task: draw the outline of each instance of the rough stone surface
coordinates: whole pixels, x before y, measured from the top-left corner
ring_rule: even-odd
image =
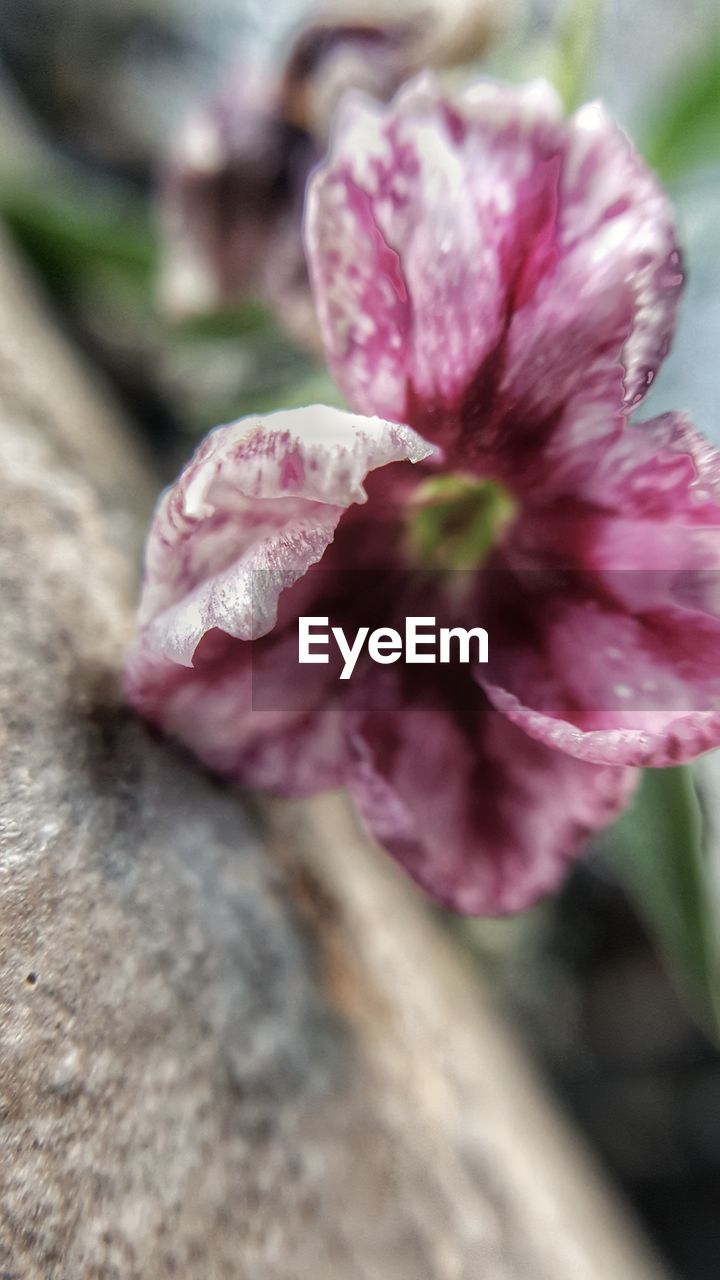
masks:
[[[117,671],[130,624],[140,531],[154,487],[101,393],[65,353],[4,254],[0,253],[0,761],[0,1274],[8,1280],[542,1280],[650,1280],[661,1275],[545,1100],[423,904],[362,838],[337,797],[308,806],[269,806],[256,813],[132,719],[118,700]]]

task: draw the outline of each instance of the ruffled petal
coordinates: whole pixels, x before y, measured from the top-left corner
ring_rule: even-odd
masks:
[[[495,708],[512,723],[538,742],[570,755],[580,761],[600,765],[647,767],[668,767],[687,762],[720,745],[720,712],[693,712],[680,715],[646,712],[605,714],[595,711],[582,719],[586,725],[598,725],[593,728],[538,711],[524,704],[513,694],[484,682],[484,688]],[[612,727],[623,720],[633,722],[630,728]]]
[[[608,431],[616,414],[638,402],[668,348],[682,279],[671,211],[664,194],[628,141],[596,103],[564,123],[556,95],[543,83],[520,89],[482,81],[449,101],[427,76],[406,87],[387,110],[351,97],[342,112],[329,158],[311,181],[306,210],[306,244],[325,347],[339,382],[354,407],[409,422],[449,451],[455,463],[471,463],[477,451],[506,452],[529,438],[536,444],[549,436],[572,403],[575,420],[586,396],[595,399],[601,383]]]
[[[497,577],[492,620],[486,623],[494,640],[489,668],[479,676],[495,707],[538,741],[596,763],[663,766],[683,762],[720,743],[720,455],[678,415],[669,415],[625,432],[592,464],[591,450],[578,460],[576,494],[554,510],[528,512],[519,520],[504,553],[505,571]]]
[[[396,460],[419,461],[433,450],[410,429],[376,419],[364,419],[320,405],[259,418],[248,418],[212,431],[175,483],[161,498],[149,535],[139,618],[140,635],[128,662],[132,686],[146,656],[189,666],[201,637],[216,628],[239,639],[249,640],[268,633],[275,623],[279,596],[321,558],[346,507],[366,500],[363,482],[370,471]]]
[[[348,785],[359,811],[373,836],[434,899],[452,910],[472,915],[497,915],[521,910],[557,886],[589,835],[611,821],[630,798],[634,782],[633,770],[588,765],[530,739],[493,710],[467,677],[455,704],[439,698],[401,713],[369,712],[350,720]]]

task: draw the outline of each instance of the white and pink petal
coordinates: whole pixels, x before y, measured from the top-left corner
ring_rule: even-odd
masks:
[[[321,559],[346,508],[366,500],[363,482],[370,471],[399,460],[420,461],[433,450],[409,428],[375,418],[366,419],[320,405],[255,418],[250,418],[216,429],[206,439],[173,486],[161,497],[148,538],[144,581],[138,615],[139,637],[129,662],[134,671],[139,652],[189,666],[203,635],[216,628],[239,639],[250,640],[267,633],[275,624],[279,597]]]
[[[619,413],[636,404],[652,380],[671,340],[682,277],[671,210],[664,193],[624,135],[598,104],[590,104],[566,122],[553,91],[541,84],[519,88],[482,81],[454,97],[445,97],[432,79],[424,76],[405,87],[388,109],[352,96],[341,111],[329,157],[311,181],[306,210],[306,245],[323,337],[331,364],[350,402],[359,409],[407,421],[448,449],[454,461],[472,465],[476,452],[510,449],[519,441],[543,442],[564,418],[582,416],[585,397],[595,399],[602,384],[608,431]]]
[[[330,362],[351,404],[363,411],[376,412],[402,420],[413,398],[430,408],[456,405],[505,332],[508,278],[518,258],[518,240],[543,194],[544,167],[560,146],[560,103],[549,87],[541,84],[512,89],[484,82],[463,100],[446,100],[432,76],[423,75],[403,88],[389,109],[350,94],[341,108],[328,161],[315,174],[309,186],[305,225],[306,245],[322,333]]]

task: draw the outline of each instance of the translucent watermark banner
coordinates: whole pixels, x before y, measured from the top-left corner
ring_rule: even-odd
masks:
[[[244,647],[243,661],[251,667],[252,709],[271,711],[316,711],[338,704],[359,708],[396,708],[432,699],[445,682],[464,680],[486,690],[499,689],[541,713],[573,720],[588,714],[609,716],[609,723],[627,723],[628,713],[710,712],[720,710],[720,571],[699,569],[623,570],[452,570],[336,570],[317,567],[280,594],[277,623],[253,643],[227,641]],[[278,586],[270,571],[252,575],[253,611],[267,626],[267,600]],[[212,660],[212,646],[197,655],[196,666]]]

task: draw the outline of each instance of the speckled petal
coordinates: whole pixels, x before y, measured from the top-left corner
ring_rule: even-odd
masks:
[[[537,740],[594,763],[663,766],[682,762],[720,744],[720,455],[679,416],[669,415],[626,431],[590,466],[589,450],[581,483],[565,505],[522,515],[505,550],[505,563],[522,571],[503,575],[505,598],[495,600],[497,625],[487,624],[495,640],[490,666],[480,678],[495,707]]]
[[[666,196],[629,141],[598,103],[589,103],[568,122],[564,144],[552,245],[553,267],[539,275],[533,296],[516,308],[509,324],[500,393],[527,415],[545,417],[580,392],[589,372],[613,360],[622,374],[624,405],[631,408],[644,396],[670,346],[683,279],[672,212]]]
[[[632,770],[592,766],[532,740],[491,709],[479,692],[469,687],[455,705],[445,700],[397,715],[372,711],[350,723],[351,760],[348,784],[361,815],[374,837],[433,898],[452,910],[472,915],[497,915],[518,911],[558,886],[589,835],[611,821],[629,799],[635,779]]]
[[[506,317],[506,274],[515,256],[519,192],[530,206],[544,159],[554,156],[560,144],[560,104],[548,86],[537,84],[520,90],[485,83],[458,103],[445,102],[431,76],[420,77],[404,88],[387,110],[355,94],[344,101],[328,161],[310,181],[306,214],[306,243],[322,331],[332,367],[351,403],[402,421],[410,394],[427,403],[455,403],[503,333]]]
[[[139,638],[128,662],[131,675],[151,655],[188,666],[200,639],[214,628],[245,641],[266,634],[275,624],[278,597],[322,557],[345,508],[365,501],[364,479],[371,470],[402,459],[421,460],[432,451],[411,429],[375,419],[363,419],[320,405],[256,418],[248,418],[212,431],[175,483],[161,498],[148,538],[144,584],[139,609]]]
[[[339,382],[355,408],[407,421],[465,461],[482,448],[495,450],[527,436],[542,442],[571,402],[577,417],[585,394],[596,395],[598,381],[609,384],[607,419],[640,399],[668,348],[682,279],[671,212],[664,194],[628,141],[597,103],[588,105],[565,123],[555,94],[543,83],[517,88],[482,81],[451,99],[444,98],[431,78],[423,77],[404,89],[387,110],[353,97],[346,101],[328,160],[311,181],[306,212],[306,243],[325,346]]]

